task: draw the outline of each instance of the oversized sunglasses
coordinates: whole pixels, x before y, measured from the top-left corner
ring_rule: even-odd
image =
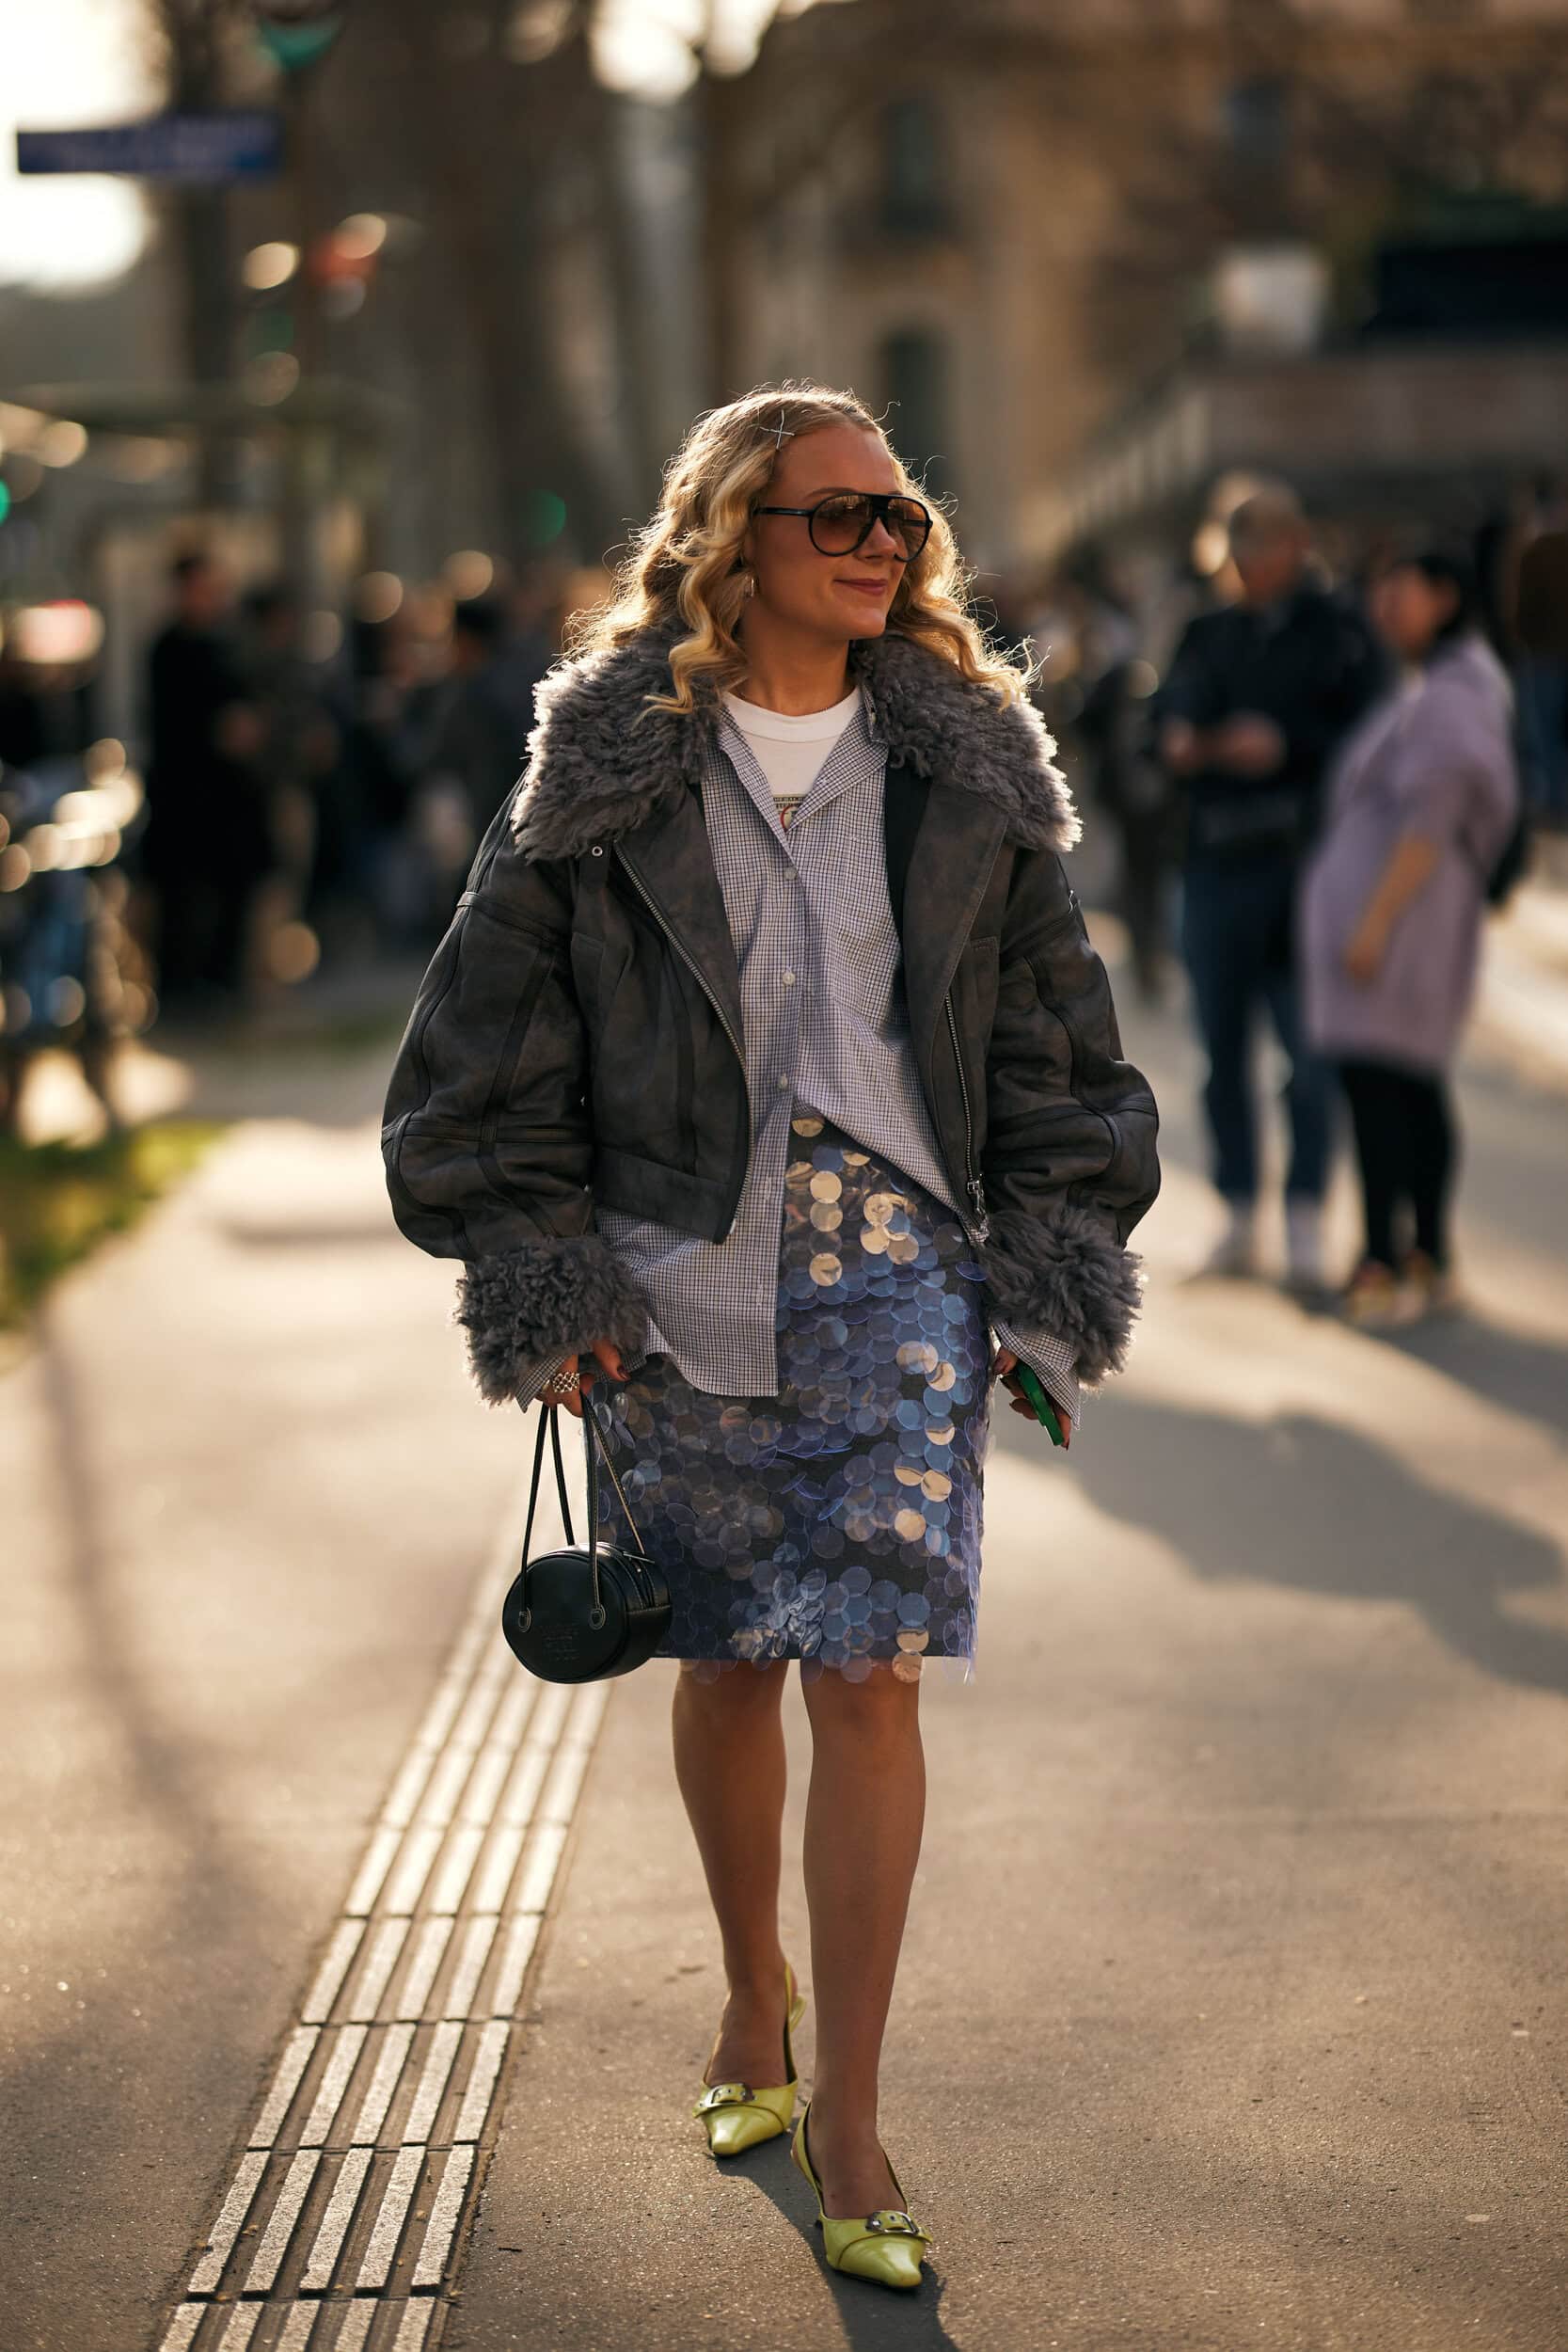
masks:
[[[860,548],[879,518],[895,544],[899,562],[911,561],[925,546],[931,525],[931,514],[922,502],[903,494],[833,492],[811,507],[758,505],[753,513],[807,516],[812,543],[819,552],[839,557]]]

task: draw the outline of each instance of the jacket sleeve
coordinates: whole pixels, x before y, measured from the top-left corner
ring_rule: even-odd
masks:
[[[1518,778],[1504,703],[1482,700],[1469,680],[1437,672],[1425,683],[1393,745],[1387,789],[1403,832],[1422,837],[1438,849],[1461,850],[1481,888],[1516,821],[1519,801]]]
[[[1090,945],[1077,898],[1054,852],[1026,850],[1018,855],[999,955],[997,1003],[988,1068],[988,1115],[984,1174],[990,1206],[990,1233],[981,1254],[994,1313],[1016,1326],[1046,1329],[1072,1346],[1079,1378],[1091,1386],[1121,1367],[1140,1297],[1138,1261],[1126,1250],[1127,1237],[1159,1192],[1156,1104],[1145,1077],[1124,1059],[1105,967]]]
[[[568,865],[526,859],[511,840],[510,802],[496,816],[481,846],[451,922],[423,977],[392,1071],[384,1114],[383,1152],[393,1213],[401,1232],[432,1255],[463,1261],[456,1317],[467,1329],[471,1369],[487,1402],[507,1403],[526,1387],[540,1359],[585,1350],[607,1336],[628,1349],[642,1338],[644,1305],[594,1229],[586,1034],[571,975],[572,874]]]
[[[1329,613],[1315,668],[1312,693],[1291,717],[1287,729],[1293,762],[1321,772],[1353,726],[1363,717],[1390,681],[1389,667],[1368,625],[1352,610],[1336,604]]]
[[[1212,615],[1205,613],[1191,618],[1185,625],[1150,707],[1150,720],[1156,730],[1165,719],[1181,719],[1197,727],[1210,726],[1225,716],[1224,698],[1210,658]]]

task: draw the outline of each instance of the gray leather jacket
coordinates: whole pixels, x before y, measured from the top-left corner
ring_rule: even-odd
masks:
[[[711,696],[689,719],[646,707],[647,694],[670,689],[668,652],[684,628],[666,622],[551,672],[541,687],[528,771],[483,840],[452,921],[424,977],[390,1076],[383,1139],[390,1199],[400,1229],[426,1251],[464,1262],[459,1308],[482,1392],[504,1402],[530,1361],[611,1336],[632,1347],[642,1330],[642,1304],[594,1228],[596,1202],[720,1240],[735,1217],[752,1138],[736,960],[702,816],[699,730],[718,723]],[[1025,702],[1004,707],[941,656],[895,632],[849,647],[887,739],[887,853],[916,1062],[955,1199],[965,1203],[996,1314],[1069,1337],[1087,1383],[1120,1367],[1139,1294],[1125,1241],[1158,1192],[1155,1103],[1144,1077],[1123,1059],[1109,985],[1060,861],[1079,825],[1038,714]]]

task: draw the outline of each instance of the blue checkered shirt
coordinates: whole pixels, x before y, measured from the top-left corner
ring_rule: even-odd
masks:
[[[630,1369],[654,1353],[669,1355],[694,1389],[735,1397],[778,1393],[775,1316],[784,1193],[793,1115],[808,1110],[821,1114],[929,1192],[973,1232],[974,1221],[954,1202],[918,1074],[905,1004],[899,939],[887,887],[882,827],[886,751],[863,687],[857,708],[784,830],[768,780],[744,735],[724,711],[703,766],[704,818],[739,965],[752,1133],[751,1159],[735,1221],[723,1243],[600,1207],[596,1230],[649,1307],[641,1350],[625,1358]],[[1035,1370],[1055,1403],[1077,1422],[1081,1405],[1072,1346],[1053,1333],[993,1322],[995,1341]],[[536,1397],[563,1357],[531,1365],[516,1391],[524,1404]]]

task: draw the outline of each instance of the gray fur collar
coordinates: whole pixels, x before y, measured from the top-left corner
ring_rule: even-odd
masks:
[[[645,629],[616,646],[557,664],[537,687],[535,725],[529,739],[529,764],[512,818],[516,842],[531,857],[567,857],[633,830],[670,806],[700,778],[703,755],[719,723],[720,705],[709,690],[691,719],[643,707],[646,694],[669,689],[668,651],[685,626],[667,622]],[[867,689],[877,738],[924,776],[972,792],[1003,814],[1011,837],[1031,848],[1065,851],[1082,830],[1069,790],[1053,757],[1055,746],[1037,710],[1026,700],[1001,707],[985,689],[965,679],[950,662],[906,637],[892,633],[850,644],[850,671]]]

